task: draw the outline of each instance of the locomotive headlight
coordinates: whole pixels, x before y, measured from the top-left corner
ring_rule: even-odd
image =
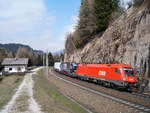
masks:
[[[127,78],[123,77],[123,81],[126,81],[126,79]]]

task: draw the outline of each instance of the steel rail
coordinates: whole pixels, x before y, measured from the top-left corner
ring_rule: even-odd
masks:
[[[150,99],[150,95],[138,93],[130,93],[133,95],[138,97],[142,97],[146,99],[146,98],[149,99]]]
[[[129,101],[127,101],[127,100],[112,96],[112,95],[107,94],[103,92],[98,91],[94,89],[79,85],[79,84],[72,82],[61,77],[52,72],[52,69],[50,69],[49,72],[50,74],[61,80],[63,80],[63,81],[73,85],[80,88],[91,92],[104,97],[110,99],[119,103],[124,104],[131,107],[144,112],[146,113],[150,113],[150,107],[145,106],[141,104]]]

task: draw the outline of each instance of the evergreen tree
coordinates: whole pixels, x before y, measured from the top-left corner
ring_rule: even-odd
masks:
[[[52,54],[51,53],[50,51],[48,55],[49,66],[53,66],[54,64],[54,59]]]
[[[105,31],[109,24],[109,20],[113,11],[117,10],[119,6],[119,0],[94,0],[95,15],[96,17],[96,23],[98,27],[97,31],[100,32]]]
[[[103,31],[105,31],[108,26],[110,21],[112,18],[112,13],[119,10],[120,3],[119,0],[82,0],[81,3],[79,18],[78,24],[76,30],[73,34],[69,34],[67,37],[66,43],[65,48],[66,46],[66,52],[72,52],[74,49],[73,45],[76,48],[80,48],[84,47],[87,43],[93,39],[95,35],[101,33],[102,35]]]
[[[79,45],[78,44],[77,48],[83,45],[84,46],[90,39],[92,34],[94,34],[97,28],[95,21],[96,19],[94,15],[94,13],[93,0],[82,0],[80,10],[79,21],[77,29],[77,32],[76,33],[78,34],[76,38],[77,38],[76,46],[78,43]]]

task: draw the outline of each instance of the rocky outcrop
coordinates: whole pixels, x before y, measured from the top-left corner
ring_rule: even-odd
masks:
[[[135,7],[130,8],[129,10],[120,17],[111,25],[109,27],[100,38],[98,35],[94,40],[87,44],[84,48],[75,50],[73,53],[69,54],[65,54],[65,61],[85,62],[94,63],[112,63],[117,62],[131,65],[138,69],[142,74],[143,75],[150,76],[150,13],[147,7],[145,4],[140,7],[139,8]]]

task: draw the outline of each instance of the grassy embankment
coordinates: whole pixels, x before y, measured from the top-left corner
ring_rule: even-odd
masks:
[[[76,103],[67,98],[67,97],[62,95],[57,89],[57,87],[56,87],[51,83],[47,80],[46,76],[43,75],[45,74],[44,70],[40,70],[37,75],[33,76],[34,82],[35,80],[34,92],[34,96],[38,103],[39,105],[40,103],[43,112],[60,113],[87,113],[87,111],[81,107]]]
[[[18,87],[22,81],[22,80],[24,76],[14,75],[8,75],[10,76],[6,76],[2,78],[1,77],[0,84],[0,108],[1,110],[3,106],[4,107],[10,100],[15,93],[16,92],[16,88],[18,88]]]

